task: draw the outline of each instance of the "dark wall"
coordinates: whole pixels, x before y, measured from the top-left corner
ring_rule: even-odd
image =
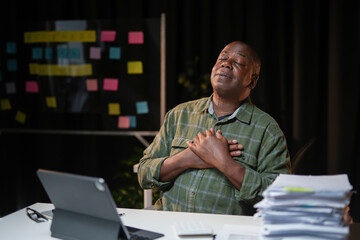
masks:
[[[227,1],[157,0],[109,1],[56,1],[36,0],[23,3],[19,1],[2,2],[1,13],[8,16],[8,20],[1,23],[1,31],[11,34],[17,31],[12,27],[22,22],[53,20],[80,19],[103,19],[160,17],[161,12],[166,13],[167,49],[166,59],[167,95],[167,110],[181,102],[210,94],[209,74],[218,54],[227,43],[236,40],[246,41],[257,50],[262,60],[262,67],[259,83],[251,94],[255,104],[272,115],[279,123],[287,138],[290,151],[293,155],[306,143],[311,139],[315,139],[314,143],[304,155],[296,171],[300,174],[328,174],[347,173],[354,189],[359,191],[360,184],[358,159],[360,146],[357,136],[360,132],[358,123],[360,119],[359,106],[359,53],[360,26],[359,3],[355,1],[325,1],[317,0],[293,1],[239,0]],[[103,165],[112,166],[112,159],[127,158],[130,152],[121,157],[116,150],[104,161],[104,149],[99,145],[105,141],[112,147],[124,148],[125,139],[115,137],[100,139],[96,137],[73,137],[75,145],[92,145],[90,159],[82,150],[77,155],[67,154],[71,149],[66,146],[69,136],[41,136],[40,143],[50,149],[53,147],[43,138],[52,138],[57,144],[56,150],[46,153],[58,160],[42,162],[26,159],[17,150],[16,144],[26,144],[32,155],[34,141],[28,141],[40,137],[35,135],[21,135],[11,136],[2,134],[1,139],[1,163],[6,172],[10,172],[9,163],[16,172],[11,174],[13,182],[25,182],[16,189],[8,187],[9,194],[7,211],[12,211],[29,203],[27,182],[36,181],[27,174],[19,174],[43,166],[92,174],[110,175],[111,167],[100,170]],[[359,222],[359,197],[354,195],[351,205],[351,212],[355,219]],[[43,149],[38,149],[36,155],[44,155]],[[37,201],[36,196],[30,200]],[[90,160],[90,168],[86,162]]]

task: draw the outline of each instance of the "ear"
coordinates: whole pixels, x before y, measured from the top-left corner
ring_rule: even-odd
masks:
[[[259,78],[259,75],[255,73],[253,73],[251,77],[251,81],[249,85],[248,86],[252,91],[253,87],[254,89],[256,85]]]

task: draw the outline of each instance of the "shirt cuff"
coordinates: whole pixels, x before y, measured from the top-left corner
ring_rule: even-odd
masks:
[[[155,163],[154,162],[151,171],[151,175],[153,176],[151,182],[151,188],[153,189],[157,189],[162,190],[166,188],[172,184],[172,181],[167,182],[163,182],[159,180],[160,178],[160,170],[162,165],[166,158],[161,158],[163,159],[157,159]]]
[[[240,190],[236,189],[235,190],[235,197],[237,201],[244,201],[248,202],[251,201],[251,202],[258,197],[257,194],[254,193],[254,189],[257,189],[257,183],[258,185],[257,176],[259,173],[247,167],[245,167],[245,172],[243,182]]]

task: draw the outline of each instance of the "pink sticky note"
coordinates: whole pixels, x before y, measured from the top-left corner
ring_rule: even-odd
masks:
[[[35,81],[26,81],[25,91],[31,93],[38,93],[39,91],[39,87],[37,82]]]
[[[101,59],[101,48],[99,47],[90,47],[90,53],[89,55],[90,59]]]
[[[97,79],[87,79],[86,82],[87,90],[90,91],[98,91],[98,83]]]
[[[131,44],[143,44],[144,42],[144,35],[142,31],[132,31],[128,33],[128,43]]]
[[[101,36],[100,41],[105,41],[110,42],[115,41],[116,35],[116,31],[101,31]]]
[[[103,84],[103,90],[110,91],[117,91],[118,89],[118,79],[115,79],[105,78]]]
[[[119,116],[118,123],[118,128],[126,129],[130,128],[130,118],[125,116]]]

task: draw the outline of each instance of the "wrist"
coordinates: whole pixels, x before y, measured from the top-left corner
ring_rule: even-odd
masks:
[[[232,158],[230,157],[228,160],[224,161],[222,165],[218,168],[224,175],[228,175],[232,173],[233,172],[244,172],[245,170],[245,169],[242,165],[237,162]]]
[[[181,166],[184,170],[189,169],[187,168],[192,168],[194,167],[193,164],[197,160],[198,156],[193,152],[192,152],[190,148],[186,148],[182,153],[183,153],[183,160]]]

